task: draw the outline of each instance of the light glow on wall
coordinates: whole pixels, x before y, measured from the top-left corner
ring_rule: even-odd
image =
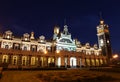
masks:
[[[76,67],[77,66],[76,59],[75,57],[71,57],[70,60],[70,66],[72,67]]]
[[[58,61],[58,65],[60,68],[61,64],[61,58],[59,56]]]

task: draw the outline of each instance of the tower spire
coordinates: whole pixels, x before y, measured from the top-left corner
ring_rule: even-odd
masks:
[[[100,24],[103,25],[104,23],[103,17],[102,16],[102,12],[99,13],[100,19]]]
[[[102,14],[101,10],[99,14],[100,16],[100,20],[103,20]]]

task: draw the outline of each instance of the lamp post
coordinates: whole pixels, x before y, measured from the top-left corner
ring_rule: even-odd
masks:
[[[118,54],[114,54],[112,57],[111,63],[115,65],[116,63],[117,65],[118,60],[118,56],[119,58]]]
[[[115,54],[115,56],[114,54],[112,58],[114,59],[118,58],[118,54]]]
[[[45,49],[44,54],[47,54],[47,50],[46,51]]]
[[[61,52],[58,50],[56,50],[56,53],[59,54]]]

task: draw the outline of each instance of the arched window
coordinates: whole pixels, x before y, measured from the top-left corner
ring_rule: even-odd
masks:
[[[13,58],[13,65],[17,65],[17,57],[15,55]]]
[[[35,65],[35,57],[31,57],[31,65]]]
[[[22,65],[25,66],[26,64],[27,58],[28,57],[24,56],[22,58]]]
[[[8,56],[7,55],[3,55],[2,63],[7,63],[8,59]]]
[[[3,63],[6,63],[7,62],[6,55],[3,60]]]

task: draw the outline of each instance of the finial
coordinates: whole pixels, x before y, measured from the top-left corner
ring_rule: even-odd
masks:
[[[101,10],[99,14],[100,16],[100,20],[103,20],[102,14]]]
[[[102,12],[99,13],[100,17],[100,23],[101,25],[105,23],[104,22],[102,15]]]
[[[31,40],[35,39],[34,36],[34,32],[32,30],[30,38]]]

